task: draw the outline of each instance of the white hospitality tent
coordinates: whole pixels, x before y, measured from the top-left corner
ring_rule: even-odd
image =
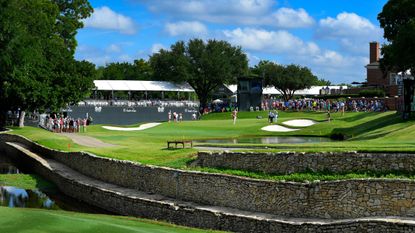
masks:
[[[100,91],[112,91],[110,92],[118,91],[139,92],[139,91],[147,93],[148,92],[161,92],[164,97],[164,92],[177,92],[177,93],[181,92],[194,93],[194,89],[187,83],[178,84],[176,83],[165,81],[154,81],[120,80],[94,80],[95,89],[93,90]]]
[[[322,94],[321,91],[326,89],[329,90],[339,90],[344,89],[342,90],[349,88],[346,86],[311,86],[310,88],[306,89],[299,90],[295,92],[295,95],[306,96],[317,96]],[[266,95],[281,95],[281,92],[279,91],[274,87],[267,87],[263,89],[263,94]]]
[[[95,83],[96,90],[109,91],[160,91],[183,92],[194,92],[194,90],[188,83],[180,84],[164,81],[146,81],[124,80],[94,80],[94,85]]]
[[[321,90],[324,90],[328,88],[330,90],[337,90],[344,89],[342,90],[349,88],[346,86],[312,86],[308,89],[305,89],[299,90],[295,92],[295,95],[312,96],[316,96],[321,94]],[[279,91],[274,87],[269,87],[269,86],[263,88],[263,94],[266,95],[281,95],[281,92]],[[227,85],[226,87],[235,94],[237,93],[237,85]]]

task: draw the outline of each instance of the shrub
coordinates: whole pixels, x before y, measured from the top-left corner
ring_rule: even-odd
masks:
[[[359,92],[359,95],[363,97],[384,97],[385,95],[385,91],[382,89],[369,89],[367,90],[363,90]]]

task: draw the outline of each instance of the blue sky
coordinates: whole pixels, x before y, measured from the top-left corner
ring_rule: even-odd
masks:
[[[316,76],[337,83],[350,83],[354,81],[364,81],[366,76],[365,66],[369,61],[369,42],[376,41],[383,43],[382,37],[383,33],[376,18],[387,0],[245,0],[121,0],[117,1],[103,0],[90,0],[95,12],[91,17],[85,20],[85,27],[79,31],[77,36],[78,46],[76,53],[76,59],[90,61],[99,66],[112,62],[131,62],[136,59],[146,59],[161,48],[167,49],[178,40],[187,40],[194,38],[226,40],[234,45],[241,46],[248,56],[250,66],[256,65],[260,60],[269,60],[282,64],[297,64],[309,67]]]

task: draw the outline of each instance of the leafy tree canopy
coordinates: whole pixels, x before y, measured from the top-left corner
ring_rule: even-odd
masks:
[[[247,74],[248,68],[247,56],[240,47],[235,47],[224,41],[210,40],[205,42],[199,39],[193,39],[187,43],[180,41],[172,45],[170,50],[161,50],[150,57],[150,63],[154,71],[154,79],[159,80],[165,80],[177,82],[188,82],[194,88],[202,107],[206,106],[209,98],[214,90],[219,86],[223,84],[236,83],[238,77]]]
[[[319,79],[312,85],[321,86],[330,86],[332,85],[331,81],[323,79],[323,78]]]
[[[313,75],[309,68],[296,65],[293,64],[285,66],[277,64],[273,62],[267,61],[262,61],[253,69],[259,70],[264,78],[265,84],[269,86],[273,86],[281,92],[284,100],[288,100],[292,98],[295,92],[302,89],[309,88],[313,85],[318,85],[319,81],[317,77]]]
[[[396,71],[397,72],[411,70],[411,71],[415,70],[415,47],[414,43],[415,33],[415,1],[411,0],[389,0],[385,5],[380,13],[379,12],[378,18],[380,25],[384,30],[384,37],[389,42],[383,46],[382,49],[383,58],[381,60],[381,64],[384,69]]]
[[[99,79],[110,80],[151,80],[153,73],[152,68],[148,62],[143,59],[139,59],[134,61],[133,63],[124,62],[120,63],[112,63],[108,64],[104,67],[100,67],[98,70],[102,73]]]
[[[85,97],[86,92],[93,86],[92,80],[96,70],[91,63],[76,61],[73,56],[76,46],[75,31],[83,26],[80,20],[92,14],[92,9],[87,0],[56,1],[44,0],[0,0],[0,58],[0,129],[5,123],[5,113],[9,110],[40,110],[48,108],[52,110],[57,110],[69,103],[76,102]]]

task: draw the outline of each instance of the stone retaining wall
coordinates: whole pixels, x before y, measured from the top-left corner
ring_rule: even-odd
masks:
[[[107,182],[149,193],[155,193],[180,200],[193,202],[208,205],[221,206],[250,211],[268,213],[288,217],[315,218],[330,218],[334,219],[366,217],[371,216],[394,216],[415,217],[415,181],[411,180],[365,179],[307,183],[282,182],[259,180],[220,174],[213,174],[142,165],[135,163],[97,157],[86,153],[67,153],[50,150],[19,137],[2,135],[0,139],[19,141],[40,154],[49,156],[88,176]]]
[[[173,205],[154,200],[135,198],[108,190],[95,187],[84,182],[68,179],[58,171],[52,169],[14,147],[6,144],[0,141],[0,151],[7,153],[7,155],[28,165],[37,173],[50,180],[56,184],[65,194],[119,214],[136,216],[168,221],[172,223],[194,227],[240,232],[279,232],[283,233],[296,232],[300,233],[323,232],[368,232],[379,233],[388,232],[392,233],[405,232],[415,232],[415,224],[410,221],[402,221],[395,219],[353,219],[336,221],[325,223],[319,222],[315,220],[300,222],[292,222],[288,219],[283,220],[267,219],[263,217],[257,218],[247,217],[242,214],[227,214],[218,212],[209,211],[202,208],[195,208],[191,205]]]
[[[197,160],[193,163],[195,166],[223,168],[278,174],[286,174],[303,172],[308,171],[314,171],[316,172],[327,171],[335,173],[360,172],[389,172],[393,171],[410,172],[415,171],[415,154],[399,153],[365,153],[347,152],[325,153],[295,153],[291,152],[271,153],[239,152],[199,152]]]

